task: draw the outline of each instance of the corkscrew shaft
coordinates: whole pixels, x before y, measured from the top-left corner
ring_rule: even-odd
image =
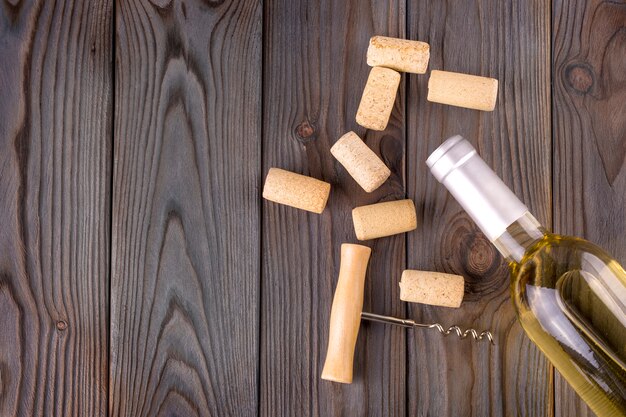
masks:
[[[456,325],[454,325],[446,329],[439,323],[428,324],[416,323],[414,320],[397,318],[396,317],[380,315],[371,313],[361,312],[361,318],[363,319],[388,324],[396,325],[408,328],[422,328],[435,329],[445,336],[446,336],[453,332],[457,334],[457,336],[463,339],[469,336],[478,341],[486,339],[493,345],[495,345],[494,339],[492,333],[488,331],[477,332],[476,330],[472,329],[463,330]]]

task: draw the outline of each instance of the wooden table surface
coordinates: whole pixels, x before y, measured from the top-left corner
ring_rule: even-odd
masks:
[[[507,267],[494,248],[428,170],[423,161],[448,135],[463,134],[544,224],[557,232],[587,237],[626,262],[626,4],[620,1],[578,0],[531,1],[195,0],[2,0],[0,8],[0,416],[582,416],[591,414],[523,333],[510,303]],[[354,384],[342,385],[320,380],[328,334],[328,322],[342,242],[356,242],[350,214],[354,206],[406,197],[415,200],[419,227],[412,233],[366,242],[373,250],[365,291],[365,310],[494,331],[496,348],[426,331],[410,331],[373,324],[362,325],[356,349]],[[426,97],[428,75],[403,75],[390,124],[384,132],[367,131],[355,123],[355,113],[368,73],[365,56],[369,37],[375,34],[422,40],[431,44],[430,68],[496,77],[501,84],[495,112],[481,112],[428,103]],[[269,167],[281,167],[331,182],[330,204],[319,216],[261,200],[262,183]],[[460,310],[406,304],[399,300],[398,278],[405,267],[462,274],[466,277],[465,300]],[[331,145],[349,129],[362,136],[393,171],[390,179],[371,195],[362,191],[328,151]]]

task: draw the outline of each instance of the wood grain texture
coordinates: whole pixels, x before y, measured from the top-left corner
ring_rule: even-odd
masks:
[[[260,200],[261,6],[257,0],[221,1],[136,1],[119,1],[117,9],[117,33],[114,195],[113,199],[111,311],[111,416],[235,416],[253,416],[257,410],[260,211]]]
[[[404,1],[206,0],[129,0],[117,2],[114,34],[112,0],[0,0],[0,416],[227,416],[417,415],[422,416],[594,416],[522,332],[510,303],[507,269],[495,250],[423,163],[445,137],[462,133],[543,223],[558,233],[579,235],[599,244],[626,264],[626,116],[626,4],[617,1],[539,0]],[[362,323],[357,342],[353,385],[338,385],[320,379],[326,349],[331,302],[338,275],[341,242],[357,242],[349,213],[354,206],[408,197],[416,202],[419,229],[409,234],[369,241],[373,251],[366,281],[364,310],[493,331],[498,345],[494,348],[429,332],[398,329],[374,323]],[[499,78],[500,90],[495,113],[485,113],[426,102],[428,74],[403,76],[389,126],[384,132],[369,132],[356,124],[355,115],[369,71],[366,61],[367,42],[374,33],[430,42],[432,68]],[[325,213],[316,215],[260,200],[264,175],[274,165],[333,183]],[[401,303],[398,282],[405,267],[461,274],[466,278],[465,301],[459,310]],[[391,178],[374,193],[365,193],[328,151],[335,141],[350,129],[358,133],[392,170]]]
[[[415,200],[420,221],[417,230],[408,235],[408,267],[414,269],[439,271],[464,275],[466,279],[465,298],[460,309],[412,305],[410,309],[411,316],[421,322],[436,322],[492,330],[497,347],[449,337],[444,339],[436,332],[414,331],[409,339],[409,377],[407,384],[409,415],[456,416],[548,416],[552,414],[552,369],[544,357],[525,335],[516,319],[510,298],[508,268],[496,250],[463,211],[446,189],[433,178],[425,164],[428,155],[448,137],[460,133],[476,146],[479,153],[528,206],[543,224],[551,226],[550,57],[550,3],[540,1],[513,1],[478,0],[470,2],[424,2],[410,3],[408,37],[430,43],[431,49],[430,70],[437,69],[497,78],[500,82],[496,111],[487,113],[426,102],[427,77],[413,76],[408,77],[408,118],[407,187],[409,197]]]
[[[553,86],[554,160],[553,175],[555,232],[580,236],[600,245],[622,263],[626,263],[626,217],[623,210],[626,205],[626,116],[626,4],[612,1],[597,1],[555,0],[553,8]],[[556,416],[583,415],[594,415],[557,373],[556,390]]]
[[[4,1],[0,2],[0,389],[0,416],[106,416],[108,380],[108,306],[112,93],[112,5],[110,1]]]
[[[329,203],[323,214],[315,215],[264,201],[263,212],[260,412],[262,416],[405,415],[405,330],[374,324],[362,324],[356,346],[353,383],[347,386],[320,379],[327,344],[330,309],[339,270],[341,242],[356,242],[350,215],[352,208],[359,205],[404,198],[404,89],[401,85],[389,126],[384,133],[367,132],[355,123],[356,111],[369,71],[366,61],[367,42],[373,34],[404,37],[405,15],[403,2],[353,1],[337,2],[324,0],[320,2],[283,0],[265,2],[264,41],[263,172],[275,166],[321,179],[332,184]],[[404,310],[399,300],[397,283],[405,263],[405,237],[400,235],[367,242],[373,249],[366,281],[364,310],[403,316]],[[330,154],[330,146],[350,129],[362,137],[392,170],[391,178],[373,193],[366,194]]]

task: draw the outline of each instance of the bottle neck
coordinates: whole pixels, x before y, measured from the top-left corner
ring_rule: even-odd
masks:
[[[505,232],[492,242],[502,255],[510,262],[520,263],[525,254],[529,248],[546,235],[547,231],[529,212],[527,212],[506,228]]]
[[[529,212],[527,208],[488,165],[482,159],[468,141],[458,135],[448,139],[436,150],[432,153],[426,162],[435,178],[445,186],[488,238],[510,262],[520,262],[528,249],[546,234],[546,231]]]

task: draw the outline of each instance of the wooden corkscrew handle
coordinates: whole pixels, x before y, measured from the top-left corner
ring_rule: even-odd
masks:
[[[360,324],[364,293],[364,284],[368,261],[372,250],[365,246],[354,244],[342,244],[341,251],[340,271],[331,309],[328,348],[321,378],[327,380],[343,383],[351,383],[353,375],[353,357]]]

